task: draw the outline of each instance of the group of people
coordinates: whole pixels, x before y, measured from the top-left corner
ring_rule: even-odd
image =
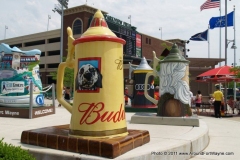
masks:
[[[213,94],[209,101],[209,103],[214,105],[214,110],[216,119],[217,118],[221,118],[221,106],[224,100],[224,98],[223,94],[220,90],[219,86],[216,86],[216,90]],[[194,101],[192,97],[192,103],[196,103],[195,104],[197,110],[197,114],[199,114],[199,110],[202,104],[202,95],[200,90],[198,91],[197,92],[196,97]]]
[[[65,100],[69,103],[70,103],[71,94],[70,89],[70,87],[63,87],[62,93]],[[59,104],[58,107],[61,107],[61,104]]]
[[[221,113],[221,107],[224,106],[224,96],[222,92],[221,90],[220,92],[220,87],[218,86],[216,86],[216,90],[209,99],[209,103],[214,105],[214,114],[215,118],[222,118]],[[192,93],[190,93],[192,104],[195,103],[196,108],[197,110],[197,114],[199,114],[199,110],[202,103],[202,96],[201,91],[197,91],[196,97],[194,101]],[[238,97],[236,103],[233,99],[233,97],[229,97],[231,98],[227,101],[227,103],[232,109],[234,115],[234,108],[238,108],[239,110],[240,102]],[[239,115],[240,113],[240,112],[238,113]]]

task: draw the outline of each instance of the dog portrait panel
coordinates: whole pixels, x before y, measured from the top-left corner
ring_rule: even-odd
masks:
[[[77,90],[77,92],[99,92],[99,88],[102,88],[102,75],[100,71],[101,71],[101,63],[100,58],[80,58],[78,62],[78,66],[77,73],[75,79],[75,90]]]

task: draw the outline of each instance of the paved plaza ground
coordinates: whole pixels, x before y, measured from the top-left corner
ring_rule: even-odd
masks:
[[[147,159],[190,159],[185,155],[179,155],[181,151],[190,141],[194,141],[200,135],[204,134],[204,130],[208,129],[209,143],[205,146],[208,146],[199,153],[184,153],[187,154],[192,154],[190,160],[224,160],[228,159],[235,160],[240,160],[240,116],[235,115],[232,117],[219,119],[212,117],[208,112],[200,112],[199,118],[201,127],[177,126],[156,125],[136,124],[131,124],[130,122],[131,116],[135,113],[126,113],[128,129],[135,129],[148,130],[150,134],[150,143],[132,150],[114,159]],[[50,159],[67,159],[67,160],[79,158],[84,159],[105,159],[105,158],[62,151],[30,145],[20,143],[21,134],[23,130],[26,130],[51,126],[58,125],[69,124],[71,116],[69,112],[64,107],[57,107],[58,103],[56,99],[56,114],[38,118],[32,119],[8,118],[0,117],[0,138],[4,137],[5,141],[14,145],[21,145],[22,148],[37,151],[46,155],[56,155]],[[165,157],[163,156],[156,155],[156,153],[166,150],[173,151],[178,155]],[[40,156],[42,160],[48,159],[48,157]],[[52,103],[49,99],[44,103]]]

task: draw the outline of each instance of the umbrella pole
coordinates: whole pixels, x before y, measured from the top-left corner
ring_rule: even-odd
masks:
[[[227,82],[225,82],[225,87],[224,91],[225,89],[224,94],[224,107],[225,105],[224,110],[227,111]]]

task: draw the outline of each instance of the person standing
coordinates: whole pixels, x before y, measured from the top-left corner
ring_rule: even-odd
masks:
[[[227,102],[227,103],[232,110],[234,115],[234,100],[232,95]]]
[[[189,98],[190,101],[189,104],[191,108],[193,105],[193,94],[189,89],[189,96],[190,100]]]
[[[125,105],[128,105],[128,95],[127,97],[128,93],[128,87],[125,87],[124,93]]]
[[[65,93],[65,87],[63,87],[62,93],[63,97]],[[61,104],[59,103],[58,107],[61,107]]]
[[[156,86],[154,92],[154,97],[158,102],[159,98],[159,86]]]
[[[70,91],[70,87],[66,87],[64,95],[64,99],[69,103],[70,103],[70,99],[71,95]]]
[[[197,114],[199,114],[199,109],[201,105],[202,101],[202,95],[200,89],[198,92],[197,90],[196,100],[195,98],[195,103],[197,110]]]
[[[216,90],[213,94],[213,98],[215,99],[214,104],[215,119],[216,118],[221,118],[221,113],[220,108],[221,110],[220,106],[221,108],[221,103],[222,103],[224,99],[223,94],[220,90],[220,87],[218,86],[216,86]]]

